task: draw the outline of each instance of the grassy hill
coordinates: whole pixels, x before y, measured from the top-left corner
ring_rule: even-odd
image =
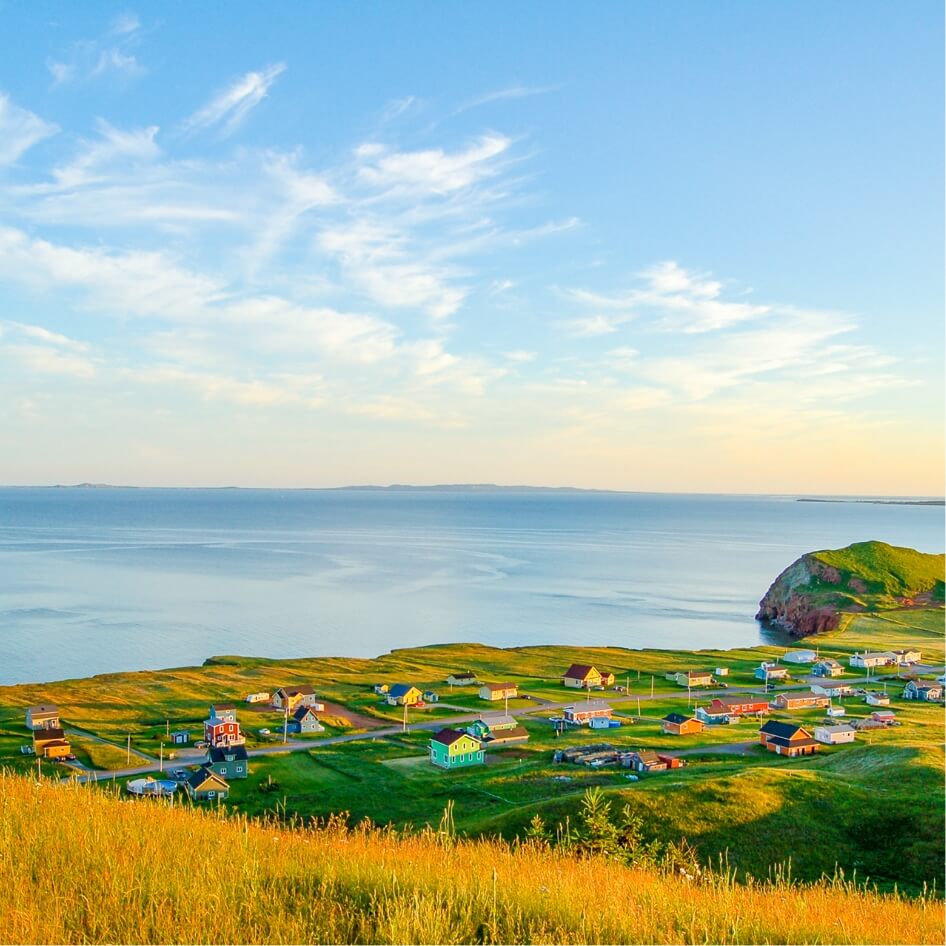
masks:
[[[800,636],[838,628],[843,613],[875,612],[908,607],[943,607],[944,601],[944,554],[934,555],[875,541],[851,544],[843,549],[815,551],[802,556],[780,574],[761,601],[758,619],[776,624]]]
[[[944,933],[941,901],[876,894],[838,880],[803,886],[780,880],[739,885],[723,875],[686,876],[628,867],[598,858],[562,854],[539,845],[512,846],[500,841],[469,841],[430,831],[408,836],[368,827],[350,828],[338,821],[316,828],[259,823],[156,801],[124,801],[99,790],[0,773],[0,881],[6,894],[0,904],[0,943],[187,943],[191,942],[500,943],[552,942],[673,943],[942,943]]]

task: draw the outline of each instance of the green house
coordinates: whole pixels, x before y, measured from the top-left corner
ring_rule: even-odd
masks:
[[[485,760],[485,753],[479,740],[466,732],[445,728],[431,737],[430,744],[430,759],[433,764],[445,769],[452,769],[474,765],[483,764]]]

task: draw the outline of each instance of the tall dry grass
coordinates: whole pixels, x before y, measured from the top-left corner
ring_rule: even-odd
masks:
[[[842,881],[806,887],[769,883],[740,886],[720,877],[697,883],[595,860],[577,860],[529,846],[514,849],[504,843],[442,839],[431,833],[404,837],[388,831],[330,825],[315,829],[258,824],[164,802],[121,800],[91,788],[0,774],[0,941],[7,943],[479,943],[943,943],[942,902],[868,893]]]

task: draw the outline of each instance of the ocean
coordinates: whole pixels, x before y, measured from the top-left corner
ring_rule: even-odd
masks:
[[[43,681],[112,671],[194,665],[213,655],[233,654],[276,657],[377,655],[398,647],[464,641],[506,646],[548,643],[688,648],[749,646],[774,638],[753,620],[759,600],[778,573],[803,552],[874,538],[935,553],[943,551],[943,508],[928,506],[798,502],[791,498],[486,490],[477,492],[336,490],[1,488],[0,493],[0,683]]]

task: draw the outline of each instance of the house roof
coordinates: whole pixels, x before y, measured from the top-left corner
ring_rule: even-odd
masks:
[[[563,676],[568,678],[585,680],[592,672],[601,673],[592,665],[572,664],[565,672]]]
[[[801,748],[818,745],[818,741],[810,737],[792,740],[786,737],[776,736],[772,736],[767,740],[771,744],[795,748]]]
[[[221,702],[212,704],[212,709],[217,710],[224,710],[228,711],[233,710],[235,711],[237,707],[234,703],[230,702]]]
[[[760,731],[771,737],[784,739],[788,739],[800,732],[804,732],[806,736],[810,735],[801,726],[784,722],[776,721],[772,720],[765,723],[760,729]]]
[[[596,700],[583,701],[579,703],[569,705],[564,707],[565,711],[572,711],[573,713],[590,712],[605,710],[611,710],[610,704],[603,700],[595,699]]]
[[[712,671],[708,670],[686,670],[682,671],[677,671],[677,675],[684,675],[688,678],[700,678],[710,676],[712,676]]]
[[[481,716],[479,721],[485,723],[488,727],[501,726],[516,726],[516,720],[510,715],[494,715],[489,717]]]
[[[847,723],[839,723],[837,724],[831,724],[818,727],[820,729],[828,733],[843,732],[856,732],[854,727]]]
[[[216,782],[225,788],[229,788],[228,783],[220,776],[205,766],[201,766],[196,772],[192,774],[187,781],[193,790],[198,790],[209,780]]]
[[[816,665],[841,666],[840,662],[834,658],[827,657],[829,658],[821,658]]]
[[[455,679],[476,679],[476,674],[471,671],[464,671],[462,672],[454,672],[449,675]]]
[[[679,713],[671,713],[662,718],[664,721],[677,724],[681,724],[691,720],[692,718]]]
[[[312,707],[308,706],[298,706],[292,714],[295,720],[300,721],[310,714],[316,717],[316,714]]]
[[[288,696],[303,695],[314,695],[315,692],[313,687],[309,685],[301,685],[303,686],[289,687],[281,687],[277,692]]]
[[[482,685],[492,691],[499,691],[509,689],[516,689],[517,685],[513,683],[486,683]]]
[[[27,709],[33,719],[44,716],[58,716],[59,712],[58,707],[52,704],[45,704],[30,707]]]
[[[647,763],[654,763],[660,761],[657,752],[653,750],[638,750],[631,754],[635,756],[641,761]]]
[[[230,761],[226,756],[232,756],[234,761],[246,761],[248,758],[247,752],[244,746],[240,745],[227,748],[213,747],[209,747],[209,759],[211,763],[220,763]]]
[[[46,742],[64,739],[64,731],[60,728],[47,728],[33,731],[33,737],[34,741],[42,741]]]
[[[493,735],[490,741],[495,742],[512,741],[529,738],[529,732],[523,727],[518,725],[508,730],[502,730]]]
[[[466,737],[475,740],[479,745],[479,740],[465,731],[461,731],[449,728],[446,728],[431,736],[431,740],[449,746],[456,742],[459,738]]]
[[[418,689],[411,684],[405,684],[399,683],[391,686],[387,695],[395,697],[404,696],[412,690]]]

